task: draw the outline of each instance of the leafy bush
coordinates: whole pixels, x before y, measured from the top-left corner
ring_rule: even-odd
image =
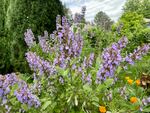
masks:
[[[112,30],[116,35],[118,37],[123,36],[127,36],[129,40],[130,41],[126,50],[129,52],[130,52],[135,48],[145,42],[148,42],[149,39],[148,38],[144,38],[146,37],[144,36],[149,37],[149,33],[145,33],[148,32],[148,28],[146,28],[146,25],[144,21],[143,16],[138,14],[135,12],[125,12],[121,17],[117,23],[112,26]]]
[[[138,12],[136,13],[141,14],[146,18],[150,18],[150,11],[149,13],[150,7],[150,1],[148,0],[127,0],[127,1],[124,7],[124,11],[127,12]]]
[[[87,25],[86,25],[84,30],[83,28],[83,34],[82,32],[84,39],[84,44],[83,51],[87,53],[88,52],[95,52],[97,54],[101,53],[103,50],[105,48],[113,42],[117,40],[118,39],[113,37],[115,37],[112,32],[106,31],[101,28],[101,27],[89,25]],[[87,50],[88,49],[90,50]]]

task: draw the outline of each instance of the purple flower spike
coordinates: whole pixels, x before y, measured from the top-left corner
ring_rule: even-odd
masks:
[[[103,62],[102,66],[97,73],[97,81],[105,81],[107,77],[108,78],[114,78],[114,75],[117,68],[119,66],[123,59],[122,60],[121,51],[124,47],[125,48],[128,42],[127,38],[125,37],[121,38],[118,42],[119,43],[116,43],[112,44],[112,46],[108,48],[105,49],[102,55],[102,58]]]
[[[145,44],[147,45],[144,45],[140,47],[138,47],[138,48],[134,50],[134,52],[129,54],[129,55],[125,57],[125,62],[129,64],[133,65],[135,60],[141,60],[142,56],[148,53],[150,49],[150,45],[149,44]]]
[[[47,61],[42,59],[38,56],[35,54],[37,53],[29,52],[27,54],[26,52],[26,56],[27,62],[28,62],[31,69],[35,72],[39,72],[40,75],[43,75],[44,72],[48,74],[49,76],[53,74],[55,71],[53,64],[52,66],[51,63]]]
[[[32,29],[27,29],[27,32],[24,33],[25,37],[24,39],[29,48],[31,48],[35,42],[34,43],[35,38],[32,31],[30,30]]]
[[[24,84],[24,85],[20,87],[17,91],[15,91],[14,95],[17,97],[18,101],[19,101],[23,104],[28,104],[29,108],[30,107],[34,106],[36,108],[40,106],[40,102],[36,96],[32,94],[30,90],[28,88],[27,84]]]

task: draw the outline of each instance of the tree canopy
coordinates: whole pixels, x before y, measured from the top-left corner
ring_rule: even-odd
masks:
[[[127,0],[127,1],[124,7],[124,11],[127,12],[138,12],[136,13],[141,14],[146,18],[150,18],[150,0]]]
[[[113,22],[107,14],[102,11],[101,11],[97,13],[94,19],[94,21],[96,25],[101,27],[106,30],[110,30],[111,28],[111,24],[112,26]]]

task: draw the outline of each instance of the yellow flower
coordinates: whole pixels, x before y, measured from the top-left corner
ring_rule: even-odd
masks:
[[[135,103],[139,100],[135,97],[131,97],[130,100],[131,103]]]
[[[104,106],[100,106],[99,109],[100,113],[106,113],[106,107]]]
[[[126,80],[129,80],[131,78],[129,77],[125,77]]]
[[[138,80],[140,79],[136,80],[136,85],[139,86],[140,84],[140,80]]]
[[[131,80],[130,78],[127,82],[131,85],[133,82],[132,78]]]

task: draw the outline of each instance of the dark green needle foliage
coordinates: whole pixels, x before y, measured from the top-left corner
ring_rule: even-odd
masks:
[[[58,14],[63,15],[64,15],[64,8],[60,0],[0,0],[0,43],[4,43],[0,46],[0,51],[2,51],[0,54],[2,58],[0,60],[0,73],[4,73],[14,71],[27,72],[28,70],[28,66],[25,61],[24,56],[26,49],[27,51],[26,45],[24,41],[24,32],[30,27],[36,36],[42,34],[44,30],[46,30],[51,33],[55,28],[55,19]]]

